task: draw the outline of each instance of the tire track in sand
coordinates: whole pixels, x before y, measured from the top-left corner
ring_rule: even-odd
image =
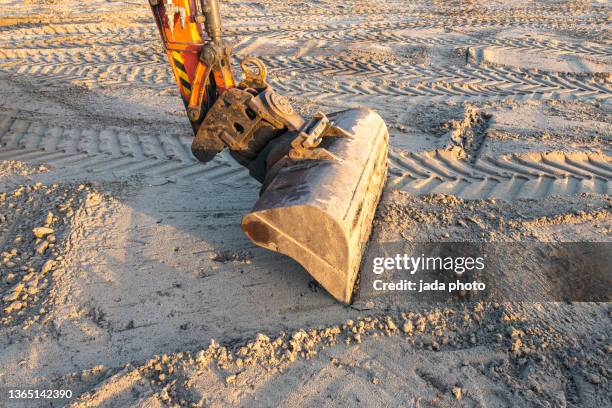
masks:
[[[501,38],[489,37],[485,38],[463,37],[446,38],[442,37],[419,37],[412,34],[400,31],[388,31],[376,32],[355,30],[354,32],[330,33],[318,39],[327,41],[329,46],[339,43],[360,41],[408,46],[441,47],[480,47],[485,46],[503,49],[510,49],[523,50],[530,53],[544,52],[549,54],[564,55],[569,53],[597,57],[609,57],[612,53],[612,47],[593,43],[584,44],[575,42],[544,41],[532,38]],[[87,54],[104,52],[115,54],[122,51],[125,46],[133,46],[146,47],[162,54],[158,46],[158,39],[152,34],[137,38],[123,38],[115,36],[95,35],[91,36],[85,35],[66,34],[34,40],[24,40],[0,41],[4,47],[0,54],[4,60],[26,55],[30,58],[40,54],[47,55],[53,58],[61,58],[64,53],[74,53],[82,50],[84,46],[97,46]],[[265,36],[273,42],[277,35]],[[132,53],[132,58],[138,58],[137,54]],[[261,35],[257,38],[266,38]]]
[[[380,63],[344,58],[328,57],[324,58],[302,57],[298,58],[278,57],[264,57],[272,73],[289,76],[290,80],[282,78],[270,82],[281,92],[297,96],[321,98],[343,96],[370,99],[374,97],[445,97],[460,100],[470,100],[497,97],[538,97],[606,99],[612,94],[609,77],[599,74],[560,73],[538,70],[526,70],[507,66],[477,65],[424,67],[406,64]],[[169,68],[165,64],[147,61],[135,63],[122,62],[125,57],[119,54],[115,57],[116,63],[83,62],[76,64],[65,62],[42,64],[16,61],[0,65],[0,71],[9,76],[17,76],[40,88],[64,83],[85,82],[92,88],[104,85],[119,85],[136,84],[159,90],[176,87]],[[328,80],[330,75],[341,76],[332,83]],[[298,76],[307,76],[307,80],[302,80]],[[111,54],[102,54],[112,60]]]
[[[612,157],[601,153],[565,152],[532,153],[503,155],[496,158],[485,156],[471,162],[459,156],[454,150],[438,150],[420,153],[399,152],[392,149],[390,153],[389,166],[389,180],[387,187],[406,191],[414,195],[433,193],[451,194],[467,199],[486,199],[493,198],[507,200],[522,198],[543,198],[549,195],[574,195],[583,193],[612,194]]]
[[[468,199],[498,198],[509,200],[520,198],[540,198],[552,194],[566,194],[571,195],[587,192],[610,194],[612,182],[612,157],[603,154],[581,153],[539,153],[503,156],[497,158],[481,157],[472,162],[459,157],[456,152],[448,150],[420,153],[397,152],[391,149],[388,188],[397,188],[417,195],[436,192],[451,194]],[[195,160],[189,150],[191,137],[159,137],[155,135],[138,135],[112,128],[98,129],[71,128],[59,126],[46,126],[39,123],[4,115],[0,119],[0,142],[3,148],[0,157],[8,157],[70,169],[76,174],[112,172],[117,175],[139,174],[190,179],[204,179],[212,182],[235,183],[253,183],[244,169],[235,163],[226,155],[220,155],[211,163],[203,165]]]
[[[341,32],[346,36],[352,33],[375,32],[386,32],[394,30],[459,27],[466,28],[521,28],[544,29],[581,26],[594,27],[605,27],[607,14],[603,12],[580,18],[571,17],[560,15],[540,16],[536,14],[524,16],[479,16],[475,18],[467,16],[428,16],[421,18],[402,17],[400,21],[376,20],[365,20],[354,22],[329,22],[325,19],[306,24],[299,22],[308,21],[304,15],[298,21],[279,24],[278,19],[265,23],[255,25],[247,20],[239,20],[241,25],[225,24],[224,34],[228,36],[243,36],[252,34],[263,35],[281,35],[285,38],[300,38],[321,39],[333,32]],[[20,43],[25,39],[34,40],[62,35],[99,36],[110,38],[119,38],[127,40],[118,44],[137,43],[146,39],[157,39],[156,27],[146,24],[134,23],[128,27],[98,23],[64,24],[59,23],[41,26],[12,28],[3,30],[0,39],[0,43]]]
[[[65,177],[82,176],[85,172],[94,174],[109,173],[118,176],[126,176],[138,174],[157,177],[170,177],[190,180],[194,179],[231,184],[255,183],[248,175],[247,171],[236,163],[226,154],[219,155],[211,162],[205,165],[197,161],[191,154],[190,147],[192,138],[188,136],[157,135],[153,133],[137,134],[117,128],[83,128],[48,125],[15,117],[9,114],[0,116],[0,159],[8,157],[12,159],[46,164],[65,169]]]

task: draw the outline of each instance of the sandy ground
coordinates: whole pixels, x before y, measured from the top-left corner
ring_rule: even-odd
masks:
[[[0,17],[0,351],[0,391],[15,387],[72,389],[75,398],[52,406],[91,407],[235,406],[576,407],[612,406],[610,322],[612,307],[609,303],[536,302],[424,303],[405,296],[380,296],[368,289],[366,276],[351,308],[336,303],[291,259],[254,247],[240,231],[239,221],[257,199],[258,184],[224,154],[204,166],[190,156],[191,131],[145,1],[1,1]],[[389,180],[374,224],[373,243],[393,241],[424,242],[478,240],[491,242],[542,241],[611,241],[612,125],[610,108],[612,53],[609,4],[604,1],[408,1],[230,1],[223,2],[224,25],[238,55],[259,54],[271,69],[271,83],[305,114],[357,106],[376,108],[388,124],[391,139]],[[530,283],[534,266],[524,265],[515,278]],[[0,399],[1,406],[50,406],[39,400],[21,404]],[[528,289],[536,300],[540,286]]]

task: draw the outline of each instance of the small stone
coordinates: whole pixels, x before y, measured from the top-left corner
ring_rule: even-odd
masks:
[[[12,292],[15,293],[19,293],[23,291],[24,291],[25,287],[26,286],[22,283],[20,283],[13,288]]]
[[[591,383],[597,385],[601,383],[601,378],[599,375],[590,373],[586,375],[587,380]]]
[[[56,263],[55,261],[50,259],[45,262],[41,268],[41,274],[45,274],[49,272],[55,265]]]
[[[461,400],[462,398],[462,388],[457,386],[455,386],[452,388],[452,392],[456,400]]]
[[[531,384],[530,388],[533,392],[537,394],[541,394],[542,393],[542,389],[540,385],[536,383],[532,383],[534,384]]]
[[[372,383],[372,384],[376,385],[380,383],[380,380],[376,377],[372,377],[371,381]]]
[[[407,334],[411,334],[413,331],[414,327],[412,322],[410,321],[409,321],[403,324],[402,331]]]
[[[513,327],[509,327],[507,330],[508,335],[511,337],[520,337],[522,333],[520,330],[518,330]]]
[[[425,332],[426,327],[426,323],[424,319],[420,319],[417,326],[417,330],[420,334],[421,333]]]
[[[433,337],[429,335],[426,335],[422,337],[422,341],[424,346],[428,346],[428,347],[433,345],[434,341]]]
[[[37,227],[32,230],[36,238],[43,238],[46,236],[54,233],[54,229],[47,227]]]
[[[18,299],[20,295],[19,292],[12,292],[12,293],[8,295],[3,297],[2,300],[6,303],[12,302]]]
[[[42,241],[37,247],[36,246],[35,253],[39,255],[45,254],[44,253],[49,246],[49,242],[45,240],[46,241]]]
[[[9,306],[4,309],[7,314],[11,314],[12,312],[21,310],[25,305],[23,302],[19,301],[12,302]]]
[[[53,213],[52,212],[48,212],[46,219],[45,224],[47,227],[51,225],[53,223],[54,219],[55,218]]]
[[[515,353],[517,353],[521,348],[523,344],[521,340],[517,338],[518,339],[515,339],[511,346],[511,351]]]
[[[370,310],[374,308],[376,304],[372,301],[368,301],[364,302],[357,302],[350,306],[354,309],[361,311],[366,310]]]
[[[237,376],[237,375],[233,374],[235,375],[230,375],[227,377],[226,378],[226,383],[229,384],[234,384],[236,382]]]

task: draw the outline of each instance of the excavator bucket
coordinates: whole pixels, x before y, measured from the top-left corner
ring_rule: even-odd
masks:
[[[329,115],[330,122],[343,131],[344,136],[326,138],[325,150],[332,159],[320,160],[295,160],[282,167],[266,187],[251,212],[243,217],[242,226],[245,233],[255,244],[291,257],[301,264],[315,280],[339,301],[350,303],[363,253],[370,235],[375,211],[380,198],[386,177],[388,148],[388,133],[385,123],[377,113],[367,109],[353,109]]]

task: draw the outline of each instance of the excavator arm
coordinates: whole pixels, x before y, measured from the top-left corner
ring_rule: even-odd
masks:
[[[236,85],[230,64],[231,48],[223,45],[218,5],[218,1],[209,1],[204,9],[200,0],[149,0],[157,26],[178,87],[188,113],[189,118],[196,133],[203,118],[220,94]]]
[[[262,182],[265,171],[261,160],[253,164],[258,155],[272,139],[287,131],[296,131],[305,121],[294,112],[287,100],[275,93],[266,82],[266,69],[261,61],[253,57],[248,57],[241,61],[244,80],[237,84],[234,78],[231,65],[232,48],[223,41],[218,0],[149,0],[161,38],[196,137],[192,145],[192,151],[200,161],[207,162],[227,146],[235,158],[242,164],[249,167],[254,176]]]
[[[320,112],[307,121],[293,109],[289,100],[274,91],[267,81],[267,72],[263,63],[251,55],[239,62],[244,79],[237,83],[232,70],[232,48],[223,41],[219,0],[148,0],[195,136],[190,149],[199,161],[208,162],[225,149],[262,184],[259,198],[252,211],[243,217],[242,227],[246,235],[257,245],[288,255],[300,263],[325,289],[342,302],[351,302],[363,252],[370,235],[374,214],[382,192],[387,170],[388,133],[384,122],[376,113],[367,109],[354,109],[326,115]]]

